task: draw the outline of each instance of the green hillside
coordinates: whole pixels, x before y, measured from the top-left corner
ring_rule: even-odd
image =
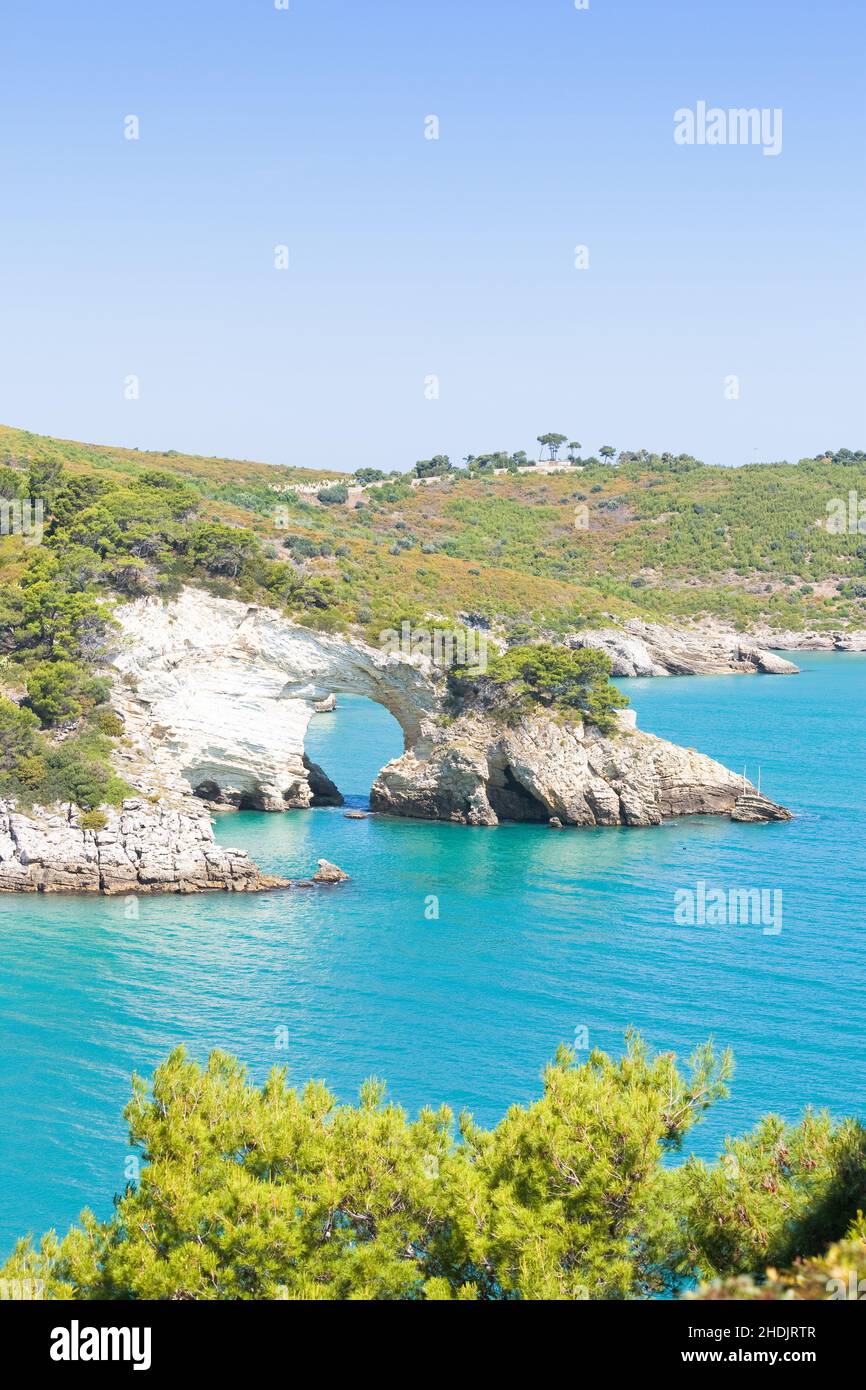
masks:
[[[532,685],[516,648],[542,638],[542,672],[549,688],[591,680],[594,716],[602,723],[616,698],[606,687],[607,665],[574,657],[567,672],[551,643],[578,627],[639,616],[676,621],[711,615],[746,629],[761,621],[780,627],[866,627],[866,537],[856,524],[860,496],[866,498],[866,456],[845,450],[801,462],[728,469],[706,466],[691,458],[636,451],[580,460],[552,472],[518,454],[477,456],[458,469],[440,455],[398,475],[278,468],[250,462],[85,445],[0,427],[0,798],[14,798],[20,806],[75,802],[95,830],[128,792],[113,755],[125,732],[111,705],[105,666],[116,603],[149,594],[169,598],[190,582],[219,595],[275,607],[300,624],[367,637],[373,643],[404,621],[425,626],[477,622],[493,624],[512,646],[499,671],[506,683],[520,676],[526,694]],[[829,526],[841,508],[855,525]]]
[[[589,459],[554,473],[518,468],[525,456],[485,455],[458,469],[440,458],[417,466],[425,478],[412,487],[412,474],[381,476],[365,486],[326,486],[341,470],[307,470],[205,457],[78,444],[0,427],[0,497],[44,497],[47,529],[43,547],[27,546],[15,535],[0,541],[0,560],[6,593],[32,567],[55,555],[78,590],[121,594],[170,593],[184,580],[283,607],[300,621],[333,630],[362,630],[371,637],[400,620],[467,613],[501,619],[507,632],[559,634],[581,624],[632,616],[673,620],[712,615],[745,627],[762,620],[780,627],[833,628],[866,624],[866,534],[827,530],[828,507],[853,492],[866,499],[866,458],[846,451],[798,462],[731,469],[708,466],[690,458],[628,451],[615,463]]]

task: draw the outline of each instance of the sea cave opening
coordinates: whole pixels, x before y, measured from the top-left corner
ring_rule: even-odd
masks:
[[[547,822],[550,817],[550,810],[535,798],[532,793],[519,783],[511,768],[504,759],[498,764],[492,757],[489,761],[491,775],[487,783],[487,793],[490,804],[500,820],[523,822]]]

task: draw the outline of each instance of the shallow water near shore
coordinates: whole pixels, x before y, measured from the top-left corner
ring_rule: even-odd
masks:
[[[0,1255],[20,1233],[66,1227],[86,1202],[105,1216],[123,1185],[127,1146],[122,1115],[133,1068],[146,1073],[181,1041],[201,1060],[215,1046],[243,1057],[258,1082],[276,1062],[297,1082],[323,1076],[341,1099],[353,1099],[363,1078],[376,1073],[411,1113],[426,1103],[469,1107],[484,1124],[540,1093],[540,1069],[559,1043],[586,1029],[590,1045],[619,1053],[627,1026],[637,1026],[653,1046],[685,1054],[710,1034],[737,1055],[733,1095],[688,1136],[688,1148],[712,1157],[726,1132],[741,1131],[771,1109],[795,1119],[809,1101],[838,1113],[866,1113],[866,815],[862,788],[866,751],[866,654],[795,653],[800,677],[719,677],[621,681],[644,729],[710,754],[747,775],[797,814],[792,824],[748,826],[708,816],[650,829],[551,830],[545,826],[464,827],[387,819],[347,820],[339,808],[274,816],[245,813],[218,820],[220,841],[247,849],[266,870],[302,878],[323,855],[350,872],[350,884],[249,897],[141,898],[134,921],[124,900],[0,896]],[[374,773],[401,748],[399,729],[383,708],[343,696],[337,712],[315,718],[307,748],[354,805],[364,805]],[[781,890],[781,932],[766,935],[761,925],[689,926],[675,922],[675,893],[720,888]]]

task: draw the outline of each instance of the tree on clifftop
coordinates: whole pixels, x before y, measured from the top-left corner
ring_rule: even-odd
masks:
[[[474,677],[462,670],[455,670],[449,679],[452,694],[458,702],[474,696],[494,710],[500,709],[513,721],[539,707],[580,715],[607,733],[613,729],[615,711],[628,705],[629,701],[610,681],[611,663],[606,653],[594,648],[569,648],[543,643],[535,645],[514,646],[491,661],[484,675]]]
[[[553,432],[548,433],[537,437],[538,441],[543,448],[548,448],[550,460],[555,460],[558,456],[559,448],[568,440],[566,435]]]

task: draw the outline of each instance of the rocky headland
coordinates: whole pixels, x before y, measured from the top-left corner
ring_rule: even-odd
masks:
[[[381,771],[372,789],[372,809],[390,814],[491,825],[502,819],[539,821],[556,817],[568,825],[653,825],[666,817],[700,813],[731,814],[739,795],[755,792],[751,785],[712,759],[637,730],[634,711],[619,714],[615,731],[605,737],[595,727],[542,712],[509,726],[483,712],[469,711],[455,720],[444,711],[442,685],[422,656],[406,660],[357,640],[298,627],[277,613],[188,589],[170,606],[146,598],[120,611],[124,639],[115,656],[115,704],[127,731],[129,775],[194,791],[212,807],[280,810],[340,802],[335,782],[306,758],[303,741],[310,719],[325,696],[343,692],[365,695],[388,708],[404,730],[404,754]],[[774,804],[760,797],[770,819]]]
[[[716,760],[638,730],[633,710],[620,712],[610,731],[544,709],[505,720],[484,709],[446,710],[442,681],[422,657],[405,660],[357,639],[321,633],[293,623],[278,612],[188,588],[170,603],[146,597],[118,609],[119,635],[111,661],[114,708],[125,730],[117,751],[117,769],[139,794],[93,821],[71,806],[26,810],[0,802],[0,889],[17,891],[156,892],[255,891],[293,886],[290,880],[264,875],[245,853],[214,841],[212,813],[237,809],[275,811],[343,803],[339,788],[304,752],[309,720],[341,692],[364,695],[388,708],[404,730],[404,752],[379,772],[370,797],[374,812],[492,826],[503,820],[546,822],[564,826],[651,826],[676,815],[713,814],[751,821],[786,819],[790,815]],[[621,674],[663,674],[682,669],[726,669],[719,648],[700,652],[659,628],[580,634],[574,644],[604,645]],[[757,669],[796,669],[740,642],[734,659]],[[322,860],[312,882],[342,882],[342,871]]]
[[[568,639],[569,646],[591,647],[605,651],[611,659],[612,675],[623,677],[660,677],[676,675],[756,674],[788,675],[798,673],[797,666],[756,641],[718,626],[675,628],[631,618],[620,628],[604,628],[578,632]]]
[[[789,813],[757,792],[755,788],[713,759],[637,730],[632,710],[619,713],[616,732],[605,735],[586,723],[528,715],[511,724],[470,712],[445,728],[431,744],[411,749],[383,769],[373,785],[371,803],[375,810],[401,815],[455,821],[475,825],[495,825],[501,820],[549,822],[575,826],[653,826],[667,818],[699,814],[733,815],[743,798],[750,798],[754,820],[790,819]]]
[[[745,635],[712,620],[677,628],[630,618],[622,626],[592,629],[573,633],[567,640],[572,647],[592,647],[605,651],[611,658],[613,677],[656,677],[691,675],[746,674],[789,675],[798,673],[799,668],[792,662],[778,655],[779,651],[866,651],[866,631],[828,632],[779,630],[762,626]]]

